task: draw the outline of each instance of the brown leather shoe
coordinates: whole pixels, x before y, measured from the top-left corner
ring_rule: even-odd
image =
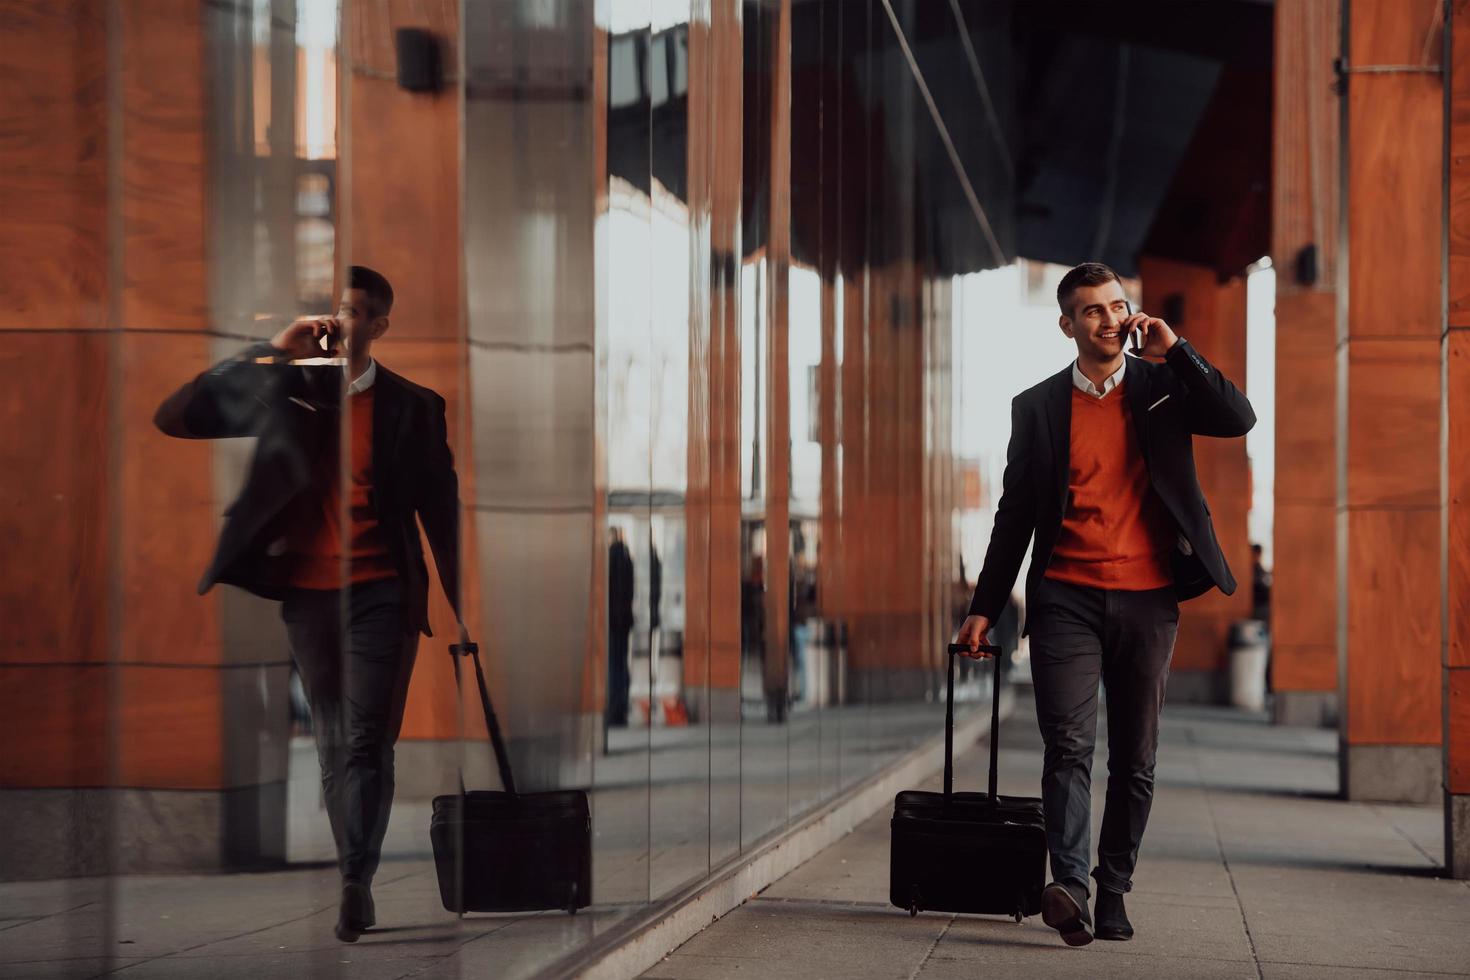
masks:
[[[1083,888],[1069,882],[1052,882],[1042,891],[1042,918],[1046,925],[1057,930],[1066,944],[1075,947],[1089,944],[1093,940],[1092,923],[1087,907],[1087,892]]]

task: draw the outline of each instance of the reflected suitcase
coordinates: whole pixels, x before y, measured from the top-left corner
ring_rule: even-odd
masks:
[[[953,714],[955,657],[968,647],[949,646],[943,792],[906,791],[898,793],[891,822],[890,903],[915,915],[920,911],[1014,915],[1016,921],[1040,911],[1046,859],[1046,844],[1041,800],[1027,797],[1003,797],[997,795],[1001,648],[988,644],[981,648],[990,652],[995,664],[992,710],[988,793],[954,793],[953,788]]]
[[[459,657],[468,656],[473,660],[481,700],[504,791],[466,791],[433,799],[430,832],[443,907],[452,912],[499,912],[565,909],[571,913],[590,904],[591,880],[590,812],[587,794],[579,790],[518,794],[474,642],[451,645],[457,690],[460,684]]]

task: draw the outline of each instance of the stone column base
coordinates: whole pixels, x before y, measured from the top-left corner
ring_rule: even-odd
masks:
[[[1338,701],[1336,691],[1281,691],[1273,694],[1273,720],[1276,725],[1286,726],[1336,728],[1338,721]]]
[[[0,792],[0,880],[20,880],[148,872],[194,872],[278,866],[285,858],[286,788],[284,781],[220,791],[133,789],[7,789]]]
[[[1440,800],[1442,782],[1442,749],[1438,746],[1414,745],[1361,745],[1343,744],[1340,748],[1340,786],[1343,797],[1351,801],[1426,804]]]
[[[1446,862],[1446,871],[1450,877],[1462,880],[1470,879],[1470,794],[1452,794],[1446,791],[1444,795]]]

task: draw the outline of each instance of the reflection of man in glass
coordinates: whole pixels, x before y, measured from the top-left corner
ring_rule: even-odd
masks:
[[[419,633],[429,634],[426,569],[415,515],[423,523],[446,594],[458,612],[458,495],[442,397],[389,371],[370,356],[373,342],[387,331],[394,294],[386,278],[369,268],[352,266],[337,315],[304,318],[193,379],[160,405],[154,420],[163,433],[186,438],[257,437],[244,489],[229,510],[213,561],[199,584],[201,593],[220,581],[281,602],[290,648],[311,706],[323,788],[344,886],[336,935],[349,943],[376,923],[370,885],[377,869],[394,790],[394,755]],[[290,364],[339,352],[345,353],[345,364]]]
[[[1131,311],[1116,273],[1097,262],[1068,271],[1059,284],[1060,328],[1077,345],[1078,359],[1067,369],[1015,397],[1004,482],[989,546],[959,642],[976,648],[1000,615],[1034,532],[1035,540],[1026,588],[1027,624],[1038,719],[1045,746],[1042,795],[1053,879],[1043,892],[1043,919],[1074,947],[1093,940],[1092,919],[1087,910],[1092,759],[1100,678],[1107,692],[1109,775],[1096,870],[1096,937],[1126,941],[1134,932],[1123,909],[1151,806],[1160,711],[1180,614],[1178,603],[1217,587],[1231,594],[1237,585],[1222,555],[1193,463],[1192,436],[1240,437],[1256,423],[1246,396],[1162,320]],[[1162,364],[1124,356],[1125,341],[1133,330],[1142,336],[1142,355],[1163,358]]]
[[[630,688],[629,642],[633,624],[634,562],[621,528],[613,527],[610,531],[608,574],[608,673],[605,724],[609,726],[626,726],[628,719]]]

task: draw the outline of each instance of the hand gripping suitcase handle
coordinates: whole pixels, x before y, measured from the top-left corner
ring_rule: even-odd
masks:
[[[499,725],[489,695],[478,653],[478,644],[467,641],[450,645],[449,650],[452,656],[457,691],[461,690],[460,658],[466,656],[472,657],[482,707],[504,790],[512,795],[516,794],[513,775]],[[461,794],[465,792],[461,776]]]
[[[953,794],[953,722],[954,700],[954,665],[956,656],[969,654],[973,651],[968,644],[948,644],[948,666],[944,758],[944,795],[947,802]],[[988,655],[994,662],[991,732],[990,743],[989,796],[993,802],[997,796],[998,774],[998,735],[1002,648],[995,644],[983,643],[978,645],[978,652]]]

